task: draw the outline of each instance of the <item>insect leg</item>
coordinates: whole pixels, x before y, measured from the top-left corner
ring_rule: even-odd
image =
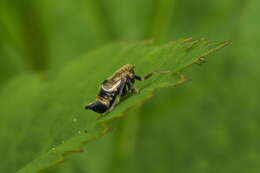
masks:
[[[124,96],[128,94],[129,88],[128,83],[127,81],[123,89],[121,97],[122,96]]]
[[[138,93],[139,92],[137,88],[135,88],[133,82],[131,80],[127,80],[127,83],[126,83],[129,91],[136,93]]]
[[[118,92],[118,95],[121,96],[126,85],[127,79],[125,78],[123,78],[121,82],[121,85]],[[120,98],[121,97],[117,98],[120,99]]]

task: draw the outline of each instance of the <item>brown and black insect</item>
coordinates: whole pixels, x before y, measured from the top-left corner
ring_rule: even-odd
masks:
[[[89,109],[94,111],[98,113],[104,113],[109,112],[120,102],[120,98],[125,96],[131,93],[137,93],[138,91],[134,86],[135,80],[139,80],[140,81],[145,80],[152,76],[153,74],[154,73],[150,73],[144,77],[143,78],[135,74],[134,69],[134,65],[130,64],[126,64],[118,70],[110,77],[103,82],[100,89],[99,93],[94,102],[86,106],[85,105],[85,109]]]

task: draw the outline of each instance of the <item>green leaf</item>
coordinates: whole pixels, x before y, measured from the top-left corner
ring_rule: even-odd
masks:
[[[4,86],[0,94],[1,98],[0,105],[2,118],[0,124],[0,134],[2,143],[1,154],[5,156],[4,160],[1,164],[1,169],[5,172],[13,172],[19,169],[19,173],[30,173],[43,171],[62,162],[72,153],[83,152],[82,147],[86,144],[99,138],[109,132],[109,127],[108,123],[127,114],[128,110],[141,104],[151,97],[154,91],[159,88],[174,87],[179,85],[187,81],[180,73],[186,68],[196,63],[200,63],[201,59],[213,52],[228,45],[231,42],[211,42],[204,40],[193,40],[190,38],[180,40],[162,45],[153,45],[150,41],[130,43],[117,43],[105,46],[77,59],[67,64],[59,70],[55,69],[49,71],[47,80],[39,79],[38,76],[29,74],[17,77]],[[151,72],[170,71],[170,73],[164,74],[156,74],[146,81],[136,83],[136,86],[140,89],[140,93],[132,95],[123,101],[110,113],[97,121],[98,114],[83,109],[84,105],[94,100],[101,82],[119,68],[123,65],[128,63],[134,64],[136,73],[142,76]]]

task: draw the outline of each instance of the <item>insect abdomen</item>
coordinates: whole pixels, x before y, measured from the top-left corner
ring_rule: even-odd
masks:
[[[108,109],[108,107],[104,104],[98,101],[95,102],[85,107],[85,109],[90,109],[98,113],[103,113],[107,111]]]

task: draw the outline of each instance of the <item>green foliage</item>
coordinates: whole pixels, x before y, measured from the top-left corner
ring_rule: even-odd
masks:
[[[0,89],[1,96],[0,113],[0,153],[3,158],[0,167],[0,172],[14,172],[18,170],[25,172],[42,169],[46,172],[54,173],[89,172],[101,173],[182,172],[196,173],[211,172],[259,172],[259,133],[260,129],[259,88],[259,69],[258,44],[260,40],[259,27],[259,0],[200,0],[117,0],[73,0],[15,1],[1,0],[0,5]],[[192,83],[175,88],[152,91],[150,89],[166,85],[169,77],[173,85],[181,79],[178,74],[153,76],[149,81],[135,83],[142,89],[141,95],[133,95],[124,101],[110,114],[99,121],[96,120],[97,114],[82,109],[85,104],[91,102],[97,93],[100,82],[126,61],[127,56],[137,58],[136,70],[140,76],[154,70],[162,70],[160,66],[149,64],[142,65],[148,57],[177,59],[184,58],[186,62],[206,51],[207,47],[199,46],[186,53],[177,46],[175,50],[167,49],[176,43],[163,44],[167,41],[190,37],[205,38],[212,40],[232,40],[233,44],[223,51],[213,55],[206,65],[185,69],[185,76],[192,77]],[[172,62],[168,67],[174,71],[183,65]],[[102,57],[106,62],[96,66],[95,57]],[[113,130],[107,134],[108,126],[98,126],[106,121]],[[159,46],[139,41],[151,39]],[[122,44],[106,44],[115,41],[122,41]],[[119,64],[115,61],[121,57],[125,59]],[[98,71],[87,75],[89,69]],[[108,67],[108,57],[113,60]],[[112,121],[122,115],[127,117]],[[154,92],[152,99],[145,100]],[[176,57],[173,51],[182,56]],[[65,163],[59,165],[64,159]],[[81,154],[69,154],[78,152]],[[128,41],[138,41],[133,43]]]
[[[178,85],[186,81],[185,77],[180,77],[180,73],[184,69],[195,63],[199,63],[201,58],[206,56],[210,53],[223,47],[229,44],[229,42],[217,43],[200,40],[185,39],[163,45],[156,46],[148,42],[138,43],[126,43],[112,44],[96,50],[74,61],[72,61],[59,70],[50,71],[51,79],[41,80],[36,76],[30,74],[17,77],[5,85],[1,93],[1,98],[6,98],[0,102],[1,108],[1,114],[5,115],[1,122],[1,132],[5,132],[2,136],[3,141],[1,153],[6,156],[2,169],[12,172],[30,162],[27,166],[18,172],[37,172],[48,168],[63,161],[65,156],[71,153],[82,151],[82,146],[87,143],[94,140],[107,133],[108,129],[107,123],[116,118],[125,114],[128,109],[141,104],[150,97],[153,91],[158,88],[173,87]],[[171,71],[171,73],[154,75],[151,79],[137,84],[140,89],[140,93],[132,96],[123,101],[116,109],[98,121],[96,113],[83,110],[84,103],[92,101],[96,97],[98,87],[102,80],[126,63],[135,64],[137,74],[144,75],[153,71]],[[14,153],[18,153],[22,148],[22,153],[12,160]],[[14,165],[9,168],[9,164]]]

